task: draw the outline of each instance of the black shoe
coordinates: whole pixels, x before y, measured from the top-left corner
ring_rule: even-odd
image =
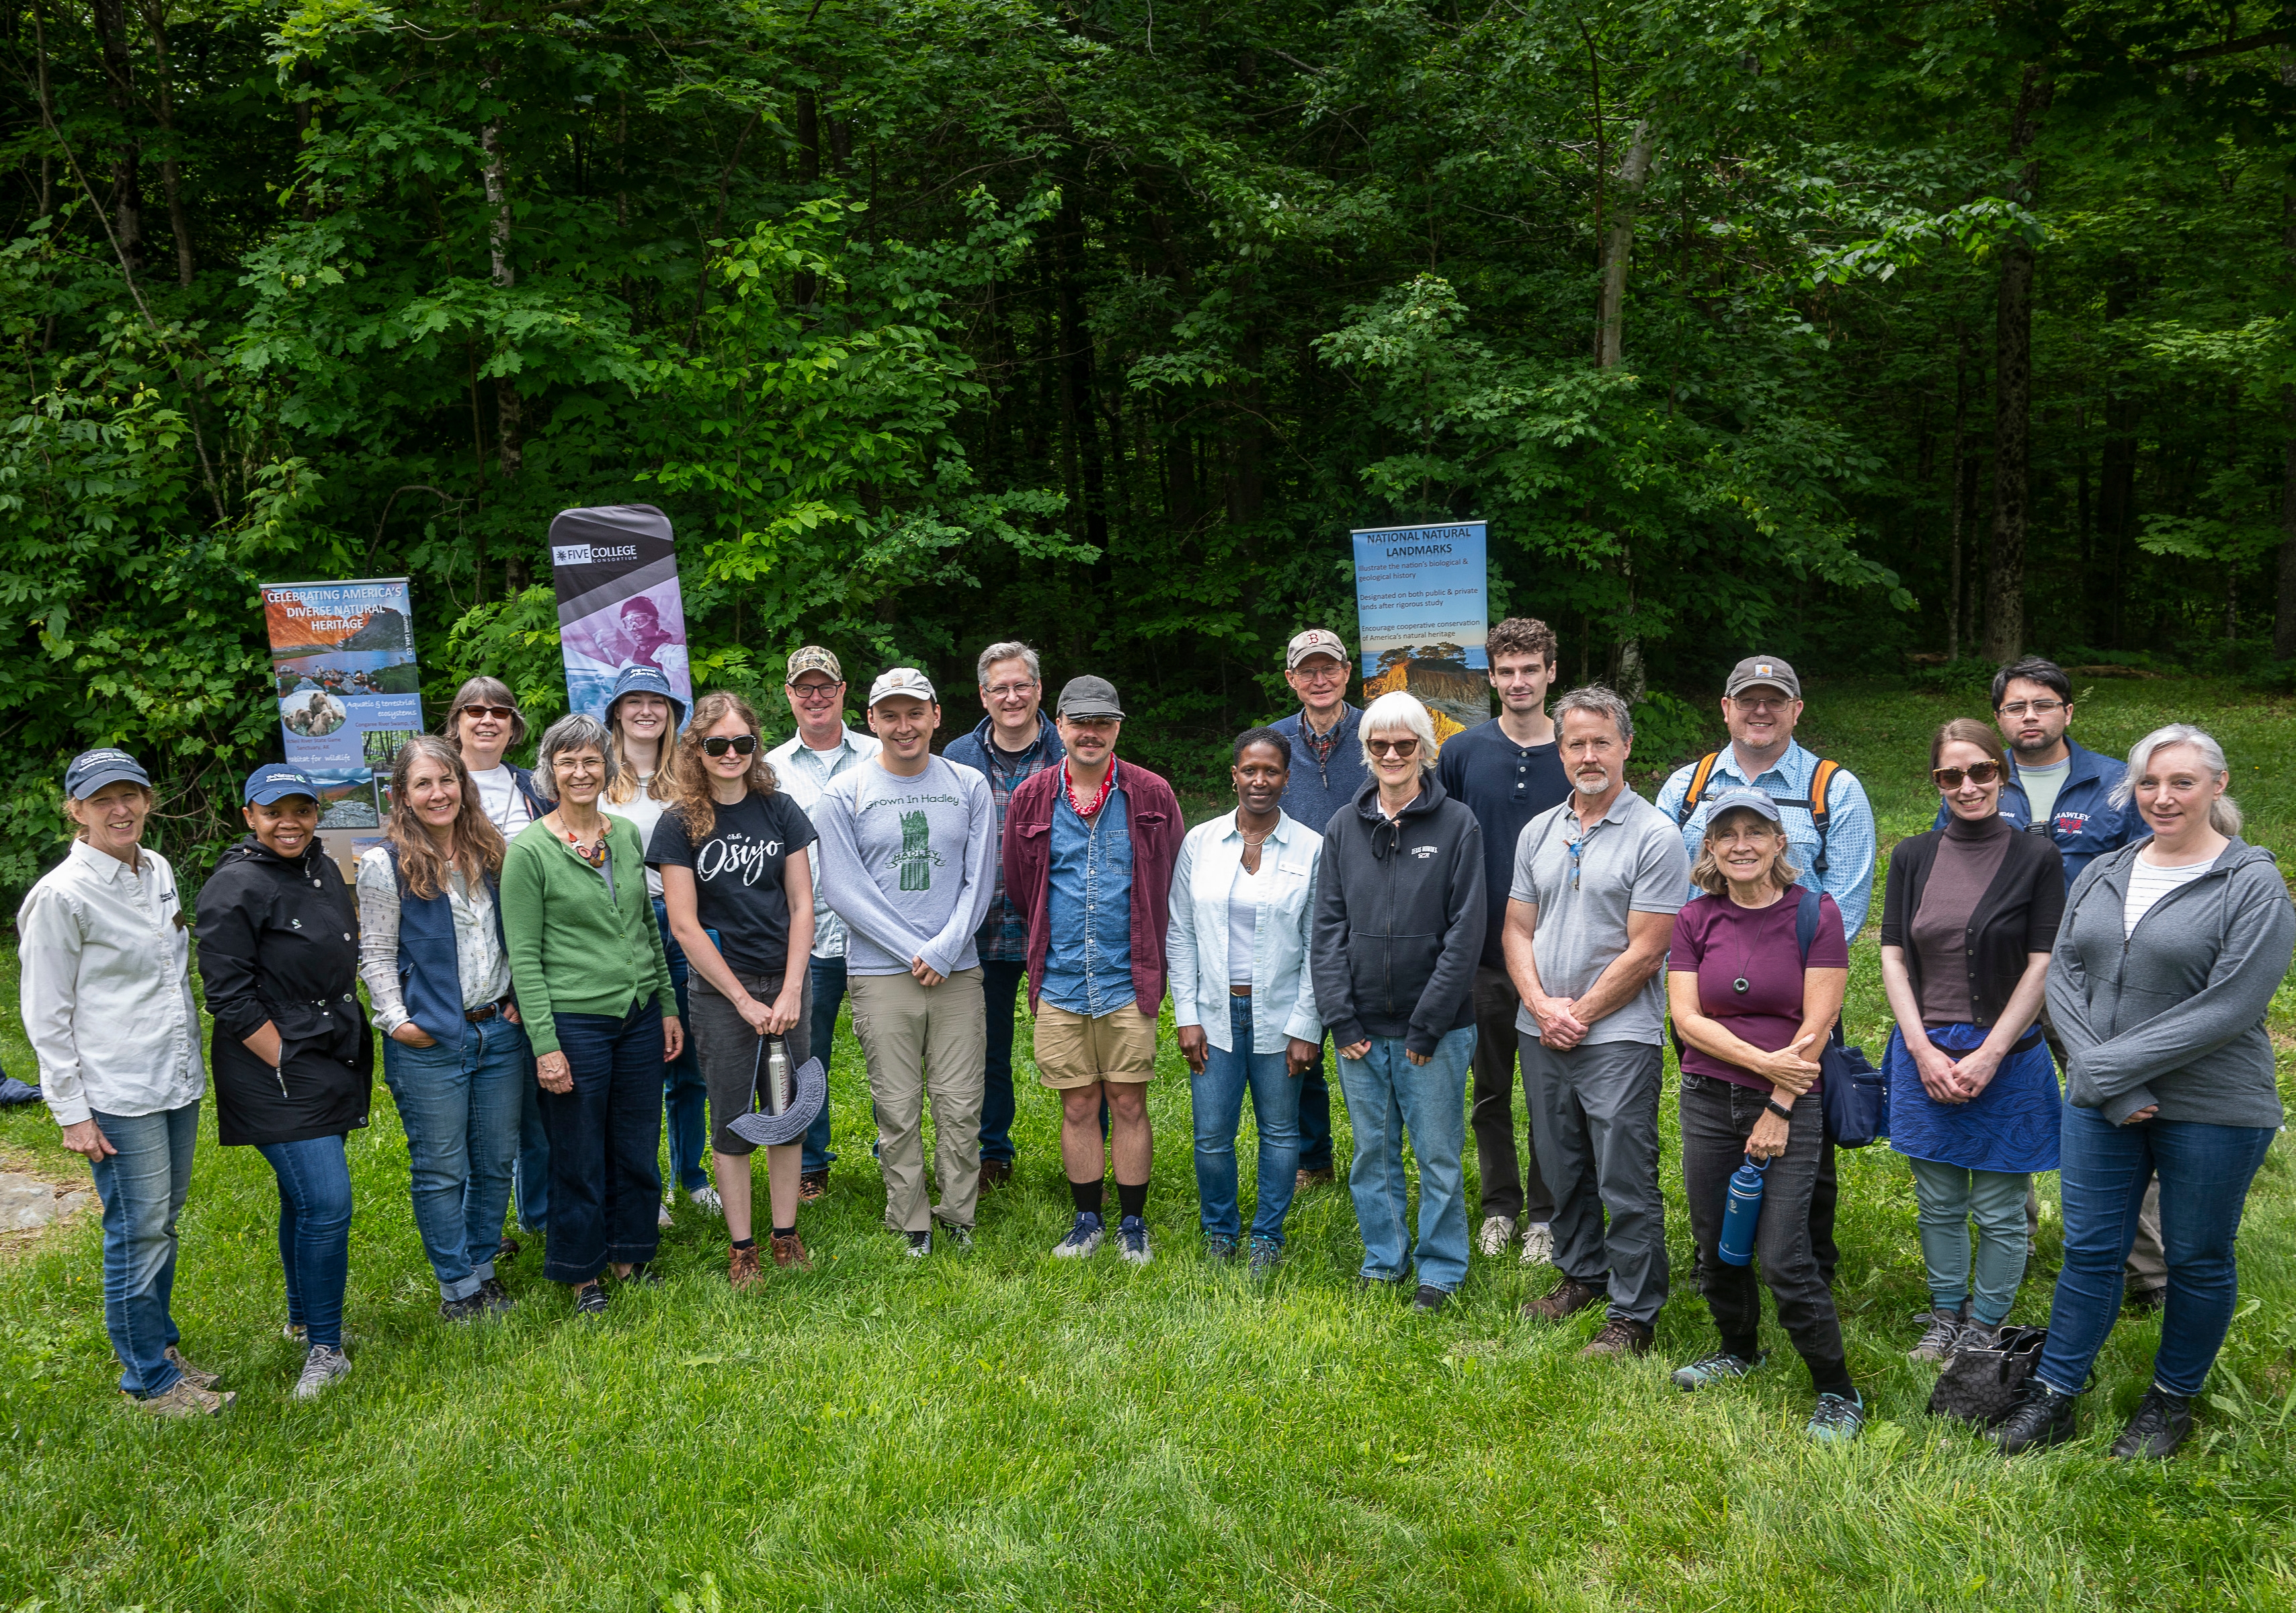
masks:
[[[573,1309],[576,1315],[585,1319],[602,1318],[608,1311],[608,1298],[603,1283],[594,1280],[576,1290],[573,1298]]]
[[[506,1312],[517,1302],[498,1278],[491,1277],[482,1281],[478,1295],[489,1313],[497,1314]]]
[[[930,1230],[904,1232],[905,1246],[903,1253],[909,1257],[922,1258],[930,1256],[932,1249],[932,1236]]]
[[[2173,1453],[2189,1435],[2192,1424],[2189,1398],[2170,1395],[2156,1386],[2148,1389],[2137,1410],[2110,1450],[2115,1459],[2164,1459]]]
[[[666,1280],[650,1261],[633,1262],[629,1275],[618,1280],[628,1285],[650,1288],[660,1288]]]
[[[522,1246],[516,1239],[505,1235],[501,1240],[493,1257],[494,1264],[506,1264],[520,1253]]]
[[[2158,1287],[2138,1287],[2125,1281],[2123,1305],[2125,1310],[2139,1314],[2147,1314],[2160,1311],[2165,1305],[2167,1291],[2165,1284]]]
[[[2028,1380],[2010,1413],[1993,1437],[2004,1455],[2015,1455],[2030,1449],[2066,1443],[2078,1436],[2075,1397],[2059,1393],[2035,1378]]]
[[[466,1324],[479,1319],[487,1314],[488,1308],[482,1293],[475,1292],[471,1295],[456,1299],[442,1299],[439,1307],[439,1314],[442,1320],[449,1323]]]
[[[1412,1307],[1415,1313],[1431,1314],[1441,1311],[1447,1304],[1451,1297],[1447,1291],[1432,1286],[1423,1284],[1417,1288]]]

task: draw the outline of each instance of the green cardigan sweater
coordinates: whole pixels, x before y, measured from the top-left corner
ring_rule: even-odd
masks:
[[[585,863],[540,821],[529,825],[510,842],[501,873],[499,893],[504,936],[521,1022],[537,1057],[561,1050],[553,1016],[561,1011],[621,1017],[650,995],[666,1017],[676,1017],[677,1007],[644,875],[644,851],[636,828],[628,820],[608,815],[608,846],[613,877],[611,900],[604,873]]]

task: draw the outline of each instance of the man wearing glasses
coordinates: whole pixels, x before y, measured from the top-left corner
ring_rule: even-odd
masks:
[[[828,782],[877,754],[882,745],[874,736],[846,726],[843,711],[847,687],[838,658],[826,649],[808,644],[791,655],[785,677],[785,694],[798,727],[797,735],[767,753],[779,787],[811,817]],[[809,966],[813,998],[809,1046],[829,1069],[836,1018],[847,992],[847,929],[826,901],[826,881],[817,880],[815,886],[816,929]],[[800,1200],[812,1202],[825,1194],[832,1152],[831,1106],[825,1102],[804,1135],[800,1160]]]
[[[999,862],[989,912],[976,938],[983,977],[988,1021],[985,1079],[980,1120],[980,1188],[984,1191],[1012,1180],[1015,1153],[1010,1133],[1016,1102],[1013,1084],[1012,1052],[1019,989],[1026,975],[1027,921],[1005,895],[1001,864],[1005,816],[1013,790],[1037,773],[1064,759],[1065,750],[1054,725],[1040,712],[1043,688],[1038,652],[1018,640],[992,643],[980,653],[977,665],[980,694],[987,715],[975,730],[947,745],[945,758],[980,771],[988,780],[996,813],[996,842]]]

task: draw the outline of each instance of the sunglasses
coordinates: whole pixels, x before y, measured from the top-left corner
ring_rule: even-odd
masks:
[[[1394,741],[1368,740],[1365,747],[1374,756],[1385,757],[1407,758],[1414,755],[1420,743],[1415,738]]]
[[[730,750],[734,754],[745,757],[754,754],[758,742],[754,735],[743,734],[731,737],[717,736],[705,738],[701,741],[702,750],[710,757],[722,757]]]
[[[1958,790],[1965,779],[1980,786],[1989,785],[1999,780],[2002,771],[1999,765],[1990,760],[1973,765],[1967,768],[1944,767],[1933,769],[1931,776],[1937,786],[1943,790]]]
[[[482,717],[506,722],[513,720],[518,715],[514,707],[472,704],[461,708],[459,716]]]

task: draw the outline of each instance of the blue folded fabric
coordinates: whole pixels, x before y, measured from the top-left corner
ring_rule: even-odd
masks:
[[[0,1108],[20,1106],[40,1101],[41,1094],[37,1087],[27,1085],[12,1077],[0,1074]]]

